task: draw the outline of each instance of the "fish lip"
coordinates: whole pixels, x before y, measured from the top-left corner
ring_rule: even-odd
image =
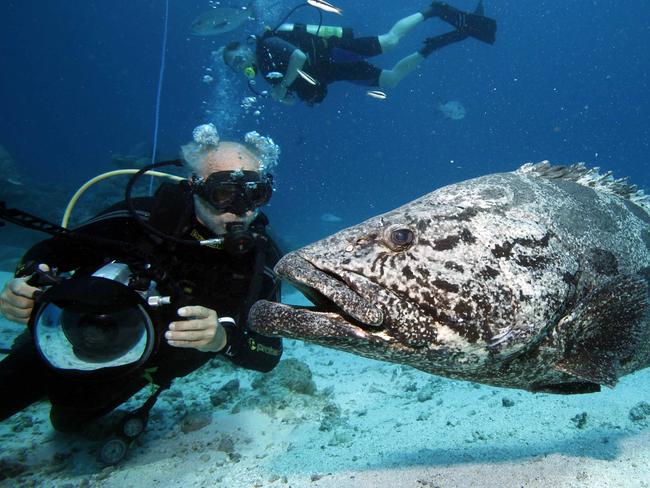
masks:
[[[251,309],[249,317],[249,322],[251,329],[261,334],[278,336],[315,342],[324,344],[335,343],[342,339],[347,340],[351,339],[365,342],[384,343],[390,340],[382,334],[367,330],[360,324],[350,321],[348,317],[333,312],[315,311],[313,309],[263,300],[258,300]]]
[[[338,274],[318,266],[306,256],[296,253],[290,253],[282,258],[276,265],[275,270],[279,276],[291,283],[309,297],[316,297],[316,301],[322,298],[326,299],[325,312],[333,312],[327,305],[334,304],[334,312],[347,317],[350,322],[355,322],[362,326],[369,326],[375,328],[381,326],[384,320],[384,315],[382,310],[365,299],[357,292],[353,284]]]

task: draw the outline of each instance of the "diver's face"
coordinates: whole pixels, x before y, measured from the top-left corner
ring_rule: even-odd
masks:
[[[214,172],[243,170],[259,172],[259,162],[256,156],[243,145],[235,143],[222,141],[217,148],[206,155],[201,168],[197,175],[207,179]],[[233,222],[245,224],[246,229],[259,213],[259,208],[251,209],[240,215],[230,212],[222,212],[197,195],[194,195],[195,213],[198,220],[215,234],[220,235],[226,233],[226,225]]]
[[[227,225],[234,222],[239,223],[243,223],[246,230],[259,213],[259,209],[248,210],[244,214],[240,215],[228,212],[221,212],[204,200],[195,195],[194,198],[196,217],[204,226],[211,230],[214,234],[219,235],[225,234],[227,230]]]
[[[249,49],[245,47],[241,47],[231,52],[228,58],[228,64],[231,68],[237,72],[243,72],[245,68],[253,66],[254,62],[254,56],[253,52]]]

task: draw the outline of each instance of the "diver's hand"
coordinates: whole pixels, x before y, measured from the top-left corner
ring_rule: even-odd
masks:
[[[287,92],[287,88],[283,83],[279,83],[275,85],[274,85],[271,90],[271,95],[274,100],[279,101],[283,101],[283,100],[286,96]]]
[[[295,98],[288,92],[287,88],[282,82],[272,87],[271,94],[272,98],[277,101],[289,105],[293,105]]]
[[[37,287],[31,286],[27,282],[32,276],[25,276],[18,278],[14,278],[6,283],[0,295],[0,313],[7,319],[18,323],[27,324],[34,306],[34,293],[41,290]],[[49,272],[49,266],[42,264],[38,266],[41,271]]]
[[[186,306],[177,310],[179,316],[188,319],[172,322],[169,326],[169,330],[165,333],[165,337],[171,346],[180,347],[193,348],[207,352],[217,352],[222,350],[226,345],[226,333],[223,326],[219,324],[217,315],[214,310],[200,306]]]

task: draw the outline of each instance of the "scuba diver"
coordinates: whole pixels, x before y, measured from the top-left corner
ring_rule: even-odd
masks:
[[[260,209],[272,197],[272,168],[280,151],[272,140],[253,132],[246,135],[246,144],[218,140],[215,127],[208,123],[195,129],[195,141],[182,147],[183,160],[193,173],[189,179],[177,177],[178,183],[163,183],[153,197],[129,198],[134,178],[127,188],[127,200],[109,208],[80,227],[38,243],[25,254],[14,278],[6,284],[0,295],[0,311],[6,319],[29,325],[29,330],[17,338],[8,356],[0,362],[0,422],[46,396],[51,402],[50,420],[58,431],[80,431],[92,421],[110,412],[149,384],[159,388],[134,415],[128,416],[101,450],[100,460],[109,465],[121,460],[131,441],[144,430],[147,415],[158,395],[177,377],[185,376],[220,354],[236,365],[266,373],[278,365],[282,352],[281,339],[265,337],[247,328],[248,310],[257,299],[280,300],[280,287],[272,268],[281,255],[265,228],[269,221]],[[2,203],[0,218],[10,213]],[[138,177],[149,167],[137,172]]]
[[[484,16],[482,0],[473,13],[465,12],[435,0],[427,9],[398,20],[387,33],[379,36],[354,38],[352,29],[332,26],[284,23],[297,8],[307,5],[302,4],[292,10],[275,29],[267,29],[260,37],[251,36],[255,43],[254,50],[240,42],[231,42],[223,49],[223,61],[233,70],[248,77],[250,86],[259,71],[272,86],[271,95],[276,100],[286,103],[293,103],[295,96],[310,105],[322,102],[327,94],[327,84],[343,80],[370,87],[393,88],[435,50],[471,37],[489,44],[495,43],[496,21]],[[401,39],[415,27],[431,17],[437,17],[453,26],[453,31],[425,39],[423,48],[403,58],[391,69],[381,69],[367,62],[366,58],[382,54],[397,46]],[[386,95],[374,92],[380,99]]]

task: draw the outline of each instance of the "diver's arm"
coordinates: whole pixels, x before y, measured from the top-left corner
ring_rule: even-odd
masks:
[[[87,266],[96,265],[104,260],[106,250],[101,248],[100,244],[87,239],[75,238],[72,234],[65,236],[57,236],[46,239],[34,245],[23,255],[15,272],[15,277],[7,282],[0,293],[0,316],[17,323],[27,324],[32,312],[34,304],[34,293],[41,289],[37,286],[32,285],[29,281],[38,270],[49,274],[50,269],[55,269],[57,273],[68,272]],[[119,233],[126,227],[123,222],[116,223],[109,220],[77,229],[80,234],[91,235],[95,237],[101,237],[103,232],[109,238],[116,238],[125,237]],[[87,230],[92,228],[93,232]]]
[[[96,259],[96,252],[85,252],[87,250],[79,241],[66,236],[57,236],[42,241],[34,245],[24,254],[19,264],[15,273],[15,277],[20,277],[31,276],[39,264],[46,264],[63,272],[71,271],[83,265],[87,264],[93,257]]]
[[[0,295],[0,315],[6,319],[21,324],[27,324],[32,312],[34,304],[34,293],[40,289],[26,283],[30,277],[26,276],[21,278],[14,278],[6,283]]]
[[[49,272],[51,268],[59,272],[67,272],[102,261],[102,256],[96,246],[92,246],[89,242],[82,241],[71,236],[55,236],[40,242],[31,247],[23,256],[17,267],[14,278],[6,283],[0,294],[0,315],[7,319],[18,323],[27,324],[32,312],[34,304],[34,294],[39,288],[30,284],[29,281],[39,268],[42,272]]]
[[[307,55],[299,49],[295,49],[291,55],[288,65],[286,74],[280,84],[281,85],[285,85],[286,89],[294,82],[298,75],[298,70],[302,70],[307,59]]]
[[[288,89],[298,76],[298,70],[302,70],[307,59],[307,55],[299,49],[297,47],[292,53],[289,60],[286,72],[281,82],[273,88],[273,98],[279,101],[284,101],[287,93]]]
[[[281,337],[268,337],[253,331],[248,327],[248,318],[246,317],[243,323],[234,324],[222,323],[227,338],[225,347],[222,352],[235,364],[245,368],[262,372],[271,371],[279,362],[283,352],[282,341]],[[280,302],[280,287],[275,285],[275,280],[268,280],[274,284],[265,284],[264,291],[259,298]]]
[[[143,228],[135,222],[126,208],[126,202],[120,202],[104,210],[87,222],[71,230],[80,235],[76,237],[72,234],[52,237],[39,242],[30,248],[23,256],[15,274],[18,277],[32,274],[36,265],[43,263],[62,272],[72,271],[81,267],[97,265],[103,262],[108,258],[114,259],[129,256],[128,244],[136,242],[143,234]],[[148,197],[132,199],[136,209],[146,213],[152,210],[154,200]]]
[[[223,323],[227,338],[226,346],[222,352],[235,364],[245,368],[262,372],[267,372],[273,369],[279,362],[283,353],[282,341],[281,337],[270,337],[259,334],[251,330],[248,326],[248,317],[244,317],[244,323]],[[280,281],[272,272],[266,273],[258,298],[277,302],[281,302],[281,294]],[[270,246],[267,252],[266,261],[266,266],[270,271],[281,257],[281,252],[271,239]]]
[[[278,337],[270,337],[264,336],[252,331],[247,327],[242,328],[239,324],[230,326],[226,325],[224,328],[226,332],[227,340],[226,346],[223,352],[234,364],[247,369],[263,372],[270,372],[279,362],[283,351],[282,344],[282,339]]]

